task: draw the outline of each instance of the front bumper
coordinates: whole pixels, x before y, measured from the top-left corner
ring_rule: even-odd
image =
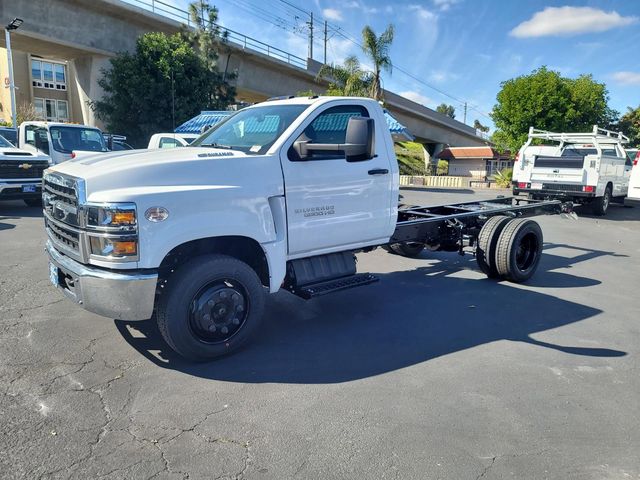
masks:
[[[68,298],[81,305],[84,309],[102,316],[123,320],[144,320],[152,317],[158,275],[154,272],[131,272],[106,270],[82,264],[58,252],[48,240],[45,248],[51,262],[57,270],[53,272],[52,276],[57,275],[57,286]]]
[[[626,197],[624,200],[624,205],[627,206],[633,207],[640,208],[640,198],[636,198]]]
[[[25,180],[17,179],[15,180],[0,180],[0,200],[24,199],[39,198],[42,194],[42,180]],[[32,192],[25,192],[23,187],[28,187],[26,188],[35,190]]]

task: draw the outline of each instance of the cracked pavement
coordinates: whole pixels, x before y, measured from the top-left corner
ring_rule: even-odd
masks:
[[[443,253],[425,253],[420,259],[405,259],[379,251],[359,255],[359,270],[379,274],[380,283],[306,302],[282,292],[269,298],[266,320],[255,342],[235,356],[197,366],[178,359],[162,342],[152,322],[126,322],[98,317],[70,303],[48,283],[42,220],[37,209],[25,208],[18,202],[2,202],[0,212],[0,479],[269,479],[273,478],[482,479],[640,479],[640,401],[638,295],[640,264],[640,211],[614,206],[606,219],[583,216],[577,221],[553,217],[540,218],[546,244],[541,269],[529,284],[518,286],[486,280],[478,272],[472,258]],[[493,192],[423,192],[403,189],[406,203],[433,204],[491,196]]]

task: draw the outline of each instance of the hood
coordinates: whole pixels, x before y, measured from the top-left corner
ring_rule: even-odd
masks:
[[[274,175],[278,175],[281,183],[281,173],[278,157],[248,155],[243,152],[223,149],[192,147],[181,147],[172,149],[138,150],[120,151],[83,156],[54,166],[50,170],[84,179],[88,198],[93,193],[101,191],[125,190],[133,188],[182,186],[189,187],[220,185],[243,185],[248,177],[260,170],[266,169]]]
[[[0,148],[0,156],[3,160],[28,161],[50,161],[50,157],[46,155],[39,153],[32,152],[27,150],[20,149],[13,147]]]

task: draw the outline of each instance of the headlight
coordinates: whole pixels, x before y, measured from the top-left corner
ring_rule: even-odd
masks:
[[[112,237],[90,236],[91,254],[103,257],[137,257],[138,251],[138,243],[136,238],[132,237]]]
[[[136,210],[135,204],[125,203],[119,204],[111,204],[103,206],[87,206],[87,226],[99,229],[115,229],[124,230],[133,229],[137,225]]]

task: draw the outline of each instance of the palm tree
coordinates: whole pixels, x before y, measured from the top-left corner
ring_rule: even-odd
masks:
[[[394,33],[394,28],[391,23],[383,33],[378,37],[369,25],[365,26],[362,32],[364,53],[372,60],[374,69],[370,93],[371,97],[377,100],[382,100],[381,75],[381,71],[384,70],[390,73],[392,72],[392,64],[389,52],[390,47],[393,41]]]
[[[357,57],[353,56],[349,56],[345,60],[343,65],[323,65],[317,75],[317,79],[323,78],[327,78],[331,80],[327,91],[327,95],[340,96],[368,96],[371,91],[371,87],[373,80],[372,74],[363,70]]]

